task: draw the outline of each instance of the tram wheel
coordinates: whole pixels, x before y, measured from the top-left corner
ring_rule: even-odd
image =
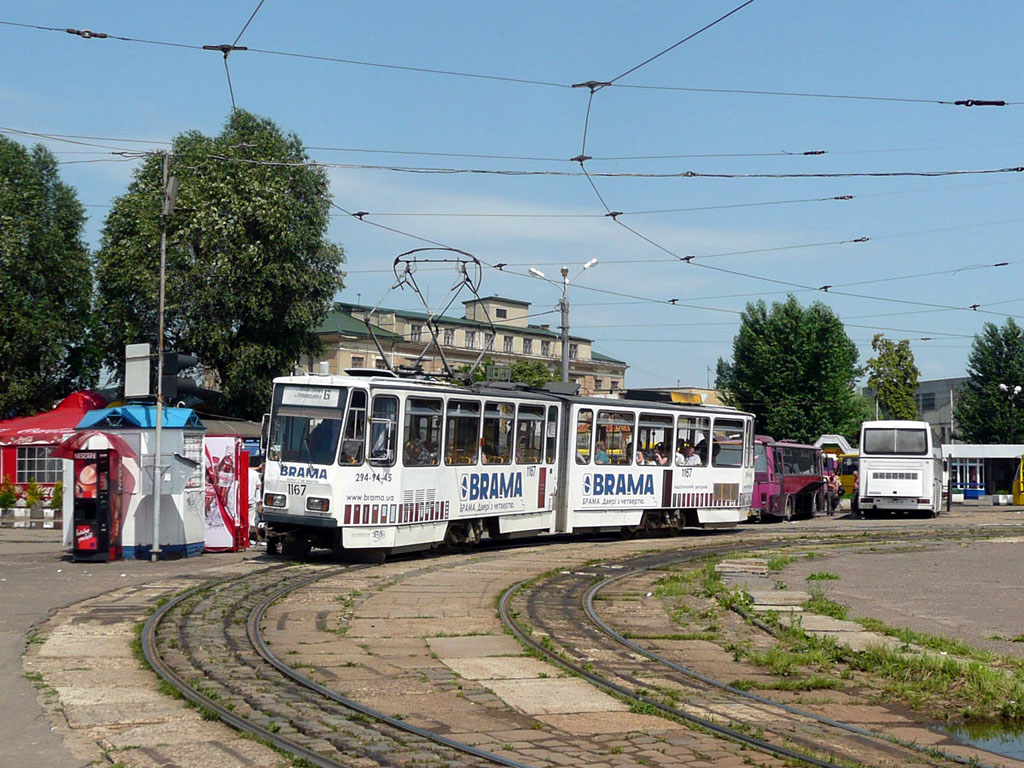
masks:
[[[276,536],[266,536],[266,553],[270,556],[275,556],[280,554],[280,539]]]
[[[785,503],[784,520],[787,522],[792,522],[794,517],[795,501],[793,497],[788,496]]]

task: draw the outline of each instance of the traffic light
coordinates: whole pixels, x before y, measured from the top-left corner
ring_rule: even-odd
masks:
[[[192,367],[198,364],[198,358],[194,356],[175,352],[164,352],[163,359],[162,394],[165,402],[174,400],[180,395],[194,393],[200,388],[193,380],[186,377],[178,376],[178,372]]]

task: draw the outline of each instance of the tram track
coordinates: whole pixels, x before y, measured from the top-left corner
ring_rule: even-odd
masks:
[[[548,576],[542,583],[525,579],[504,592],[498,605],[503,623],[524,645],[561,667],[638,706],[655,708],[662,714],[770,754],[816,766],[914,764],[992,766],[975,756],[968,758],[912,742],[736,688],[723,681],[699,673],[629,639],[601,618],[594,605],[595,597],[612,586],[638,577],[647,584],[652,571],[729,553],[815,544],[812,538],[802,537],[800,541],[749,542],[740,547],[702,547],[666,557],[665,553],[624,561],[607,563]],[[920,543],[948,539],[946,531],[906,531],[900,541]],[[969,533],[968,537],[988,538],[998,532],[990,528]],[[614,654],[608,641],[626,649],[632,658]],[[901,530],[891,528],[881,531],[884,538],[900,537]],[[671,692],[669,698],[649,695],[652,687]],[[644,588],[635,586],[628,594],[643,593]],[[866,540],[862,534],[852,538],[853,543]],[[675,705],[680,695],[684,694],[684,706]],[[518,609],[511,607],[518,594]],[[651,673],[651,662],[659,671]],[[652,684],[652,676],[662,681]]]
[[[531,766],[422,729],[336,693],[294,670],[271,651],[260,630],[260,621],[269,606],[287,594],[343,572],[363,567],[314,569],[284,565],[248,574],[242,579],[225,579],[200,585],[171,599],[150,616],[140,633],[144,657],[161,678],[209,719],[215,719],[320,768],[350,766],[355,758],[362,764],[389,766],[419,765],[446,766],[493,765],[527,768]],[[210,633],[211,623],[224,629],[222,638]],[[220,614],[220,622],[205,619]]]
[[[150,617],[142,631],[143,652],[157,673],[210,719],[216,719],[322,768],[344,765],[417,765],[458,766],[479,765],[538,766],[552,764],[531,754],[527,759],[490,752],[403,721],[341,695],[299,672],[272,652],[259,630],[270,606],[296,592],[338,589],[317,582],[370,567],[288,564],[247,573],[243,578],[208,582],[173,598]],[[753,706],[777,707],[777,703],[756,702],[755,696],[687,676],[684,671],[659,662],[670,685],[710,702],[666,709],[663,699],[650,694],[650,657],[607,624],[593,609],[595,597],[630,578],[678,563],[754,550],[870,541],[879,535],[905,543],[943,540],[948,534],[934,530],[924,534],[889,527],[879,531],[862,531],[850,537],[824,535],[806,528],[799,537],[775,535],[722,539],[648,556],[652,562],[640,569],[635,558],[568,570],[569,579],[553,600],[549,590],[527,590],[523,581],[503,594],[498,605],[502,620],[524,645],[551,659],[552,652],[519,626],[510,605],[516,595],[532,594],[526,601],[527,623],[544,608],[560,618],[537,622],[561,647],[589,647],[600,640],[603,654],[613,661],[576,663],[556,652],[553,659],[596,686],[635,703],[637,712],[657,713],[782,760],[823,767],[861,765],[951,765],[970,761],[939,755],[933,750],[918,751],[851,724],[832,724],[806,711],[785,712],[787,725],[768,729],[764,724],[780,715],[749,715]],[[841,729],[847,725],[848,749],[835,750],[836,736],[823,736],[824,728]],[[981,531],[948,533],[958,538],[999,536],[1001,529],[991,528]],[[574,624],[586,628],[583,643],[568,636],[563,627]],[[444,569],[449,558],[437,558],[417,571],[426,573]],[[499,550],[476,554],[475,558],[500,560],[507,554]],[[648,668],[637,665],[635,655],[643,655]],[[737,705],[738,693],[746,694],[743,706]]]

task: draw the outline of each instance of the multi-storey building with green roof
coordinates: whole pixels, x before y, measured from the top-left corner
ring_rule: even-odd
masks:
[[[510,364],[519,360],[536,360],[548,365],[557,377],[561,372],[562,346],[560,331],[545,324],[529,323],[530,303],[492,296],[463,302],[464,317],[437,316],[438,340],[450,365],[456,370],[477,360],[482,350],[496,364]],[[338,373],[350,368],[387,368],[386,364],[371,337],[364,320],[373,308],[365,305],[339,302],[317,330],[325,349],[318,360],[303,359],[303,366],[317,371],[317,363],[326,363],[329,373]],[[374,333],[392,367],[413,364],[431,341],[426,312],[378,307],[372,319]],[[590,339],[573,335],[569,340],[570,379],[579,383],[583,394],[618,393],[625,389],[626,363],[593,350]],[[424,372],[440,372],[444,369],[435,348],[430,347],[421,362]],[[493,320],[493,330],[487,318]]]

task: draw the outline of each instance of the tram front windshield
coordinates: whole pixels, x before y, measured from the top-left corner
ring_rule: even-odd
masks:
[[[268,458],[285,462],[325,465],[333,464],[337,455],[347,392],[346,388],[332,387],[309,387],[285,385],[275,389],[273,417],[271,421]]]

